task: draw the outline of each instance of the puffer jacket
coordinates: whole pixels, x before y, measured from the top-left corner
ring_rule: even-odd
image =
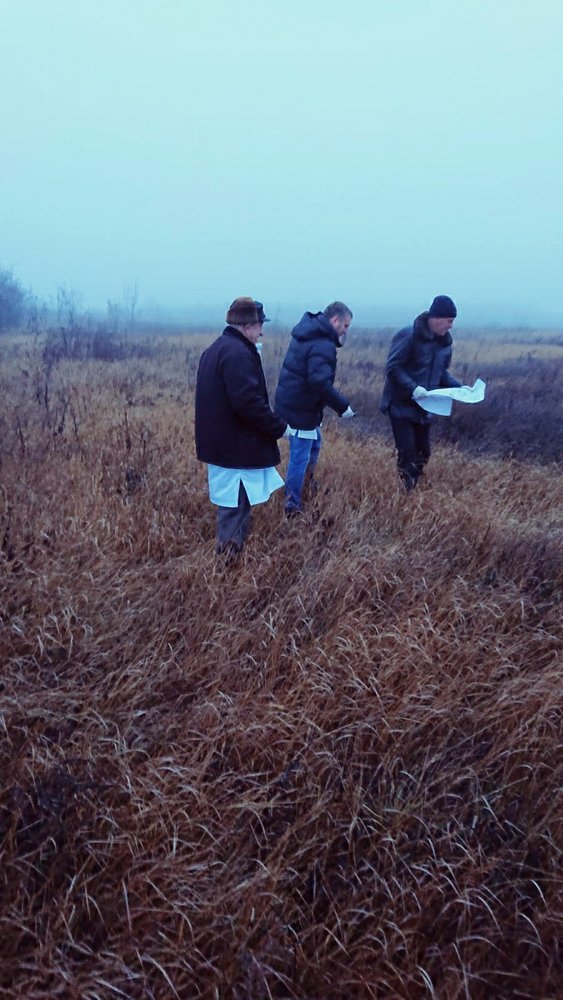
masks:
[[[386,377],[380,406],[380,410],[392,417],[406,418],[419,423],[427,423],[431,419],[430,415],[411,398],[413,390],[418,386],[428,389],[451,387],[458,387],[462,384],[450,374],[448,370],[452,355],[452,336],[448,333],[438,337],[427,327],[428,311],[417,316],[412,326],[403,328],[394,336],[390,346],[385,369]]]
[[[293,428],[313,431],[322,422],[324,406],[329,406],[341,416],[350,404],[334,387],[337,359],[337,349],[341,346],[336,332],[322,312],[316,313],[306,312],[292,331],[290,343],[280,373],[275,398],[274,408],[277,414]]]
[[[227,468],[267,468],[278,464],[281,456],[276,442],[284,433],[287,424],[271,410],[269,405],[268,394],[260,357],[256,347],[235,328],[228,326],[223,333],[201,356],[196,384],[195,421],[196,454],[201,461]]]

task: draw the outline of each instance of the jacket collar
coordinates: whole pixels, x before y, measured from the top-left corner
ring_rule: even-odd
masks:
[[[229,324],[223,331],[223,335],[234,338],[239,340],[249,349],[257,353],[255,345],[250,342],[241,332]]]
[[[292,330],[292,335],[299,341],[309,341],[318,339],[320,337],[333,340],[337,347],[341,346],[338,336],[332,325],[326,318],[323,312],[313,313],[307,310],[301,318],[299,322]]]
[[[427,342],[436,342],[443,346],[450,346],[452,343],[452,338],[450,332],[441,337],[436,337],[428,326],[428,310],[416,316],[413,326],[413,330],[416,337]]]

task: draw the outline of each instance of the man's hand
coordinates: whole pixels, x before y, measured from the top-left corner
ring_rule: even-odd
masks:
[[[428,393],[424,387],[420,386],[415,386],[417,387],[413,390],[412,397],[415,401],[420,398],[424,398]]]
[[[347,408],[341,415],[342,418],[351,418],[356,416],[356,414],[349,405]]]

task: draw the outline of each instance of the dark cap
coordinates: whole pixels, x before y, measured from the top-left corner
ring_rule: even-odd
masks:
[[[428,313],[429,317],[438,318],[455,318],[457,315],[457,310],[454,302],[448,295],[439,295],[434,298]]]
[[[242,325],[269,322],[269,319],[265,315],[262,303],[250,297],[243,296],[235,299],[231,304],[226,315],[227,324]]]
[[[270,322],[269,318],[265,316],[264,308],[262,303],[255,299],[255,304],[258,316],[258,321],[261,323]]]

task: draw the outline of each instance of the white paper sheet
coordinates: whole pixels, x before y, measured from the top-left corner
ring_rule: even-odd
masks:
[[[482,379],[477,379],[472,387],[464,386],[457,388],[442,388],[431,390],[419,389],[416,393],[415,401],[424,409],[433,414],[449,416],[452,410],[453,401],[468,403],[477,403],[484,400],[486,384]]]

